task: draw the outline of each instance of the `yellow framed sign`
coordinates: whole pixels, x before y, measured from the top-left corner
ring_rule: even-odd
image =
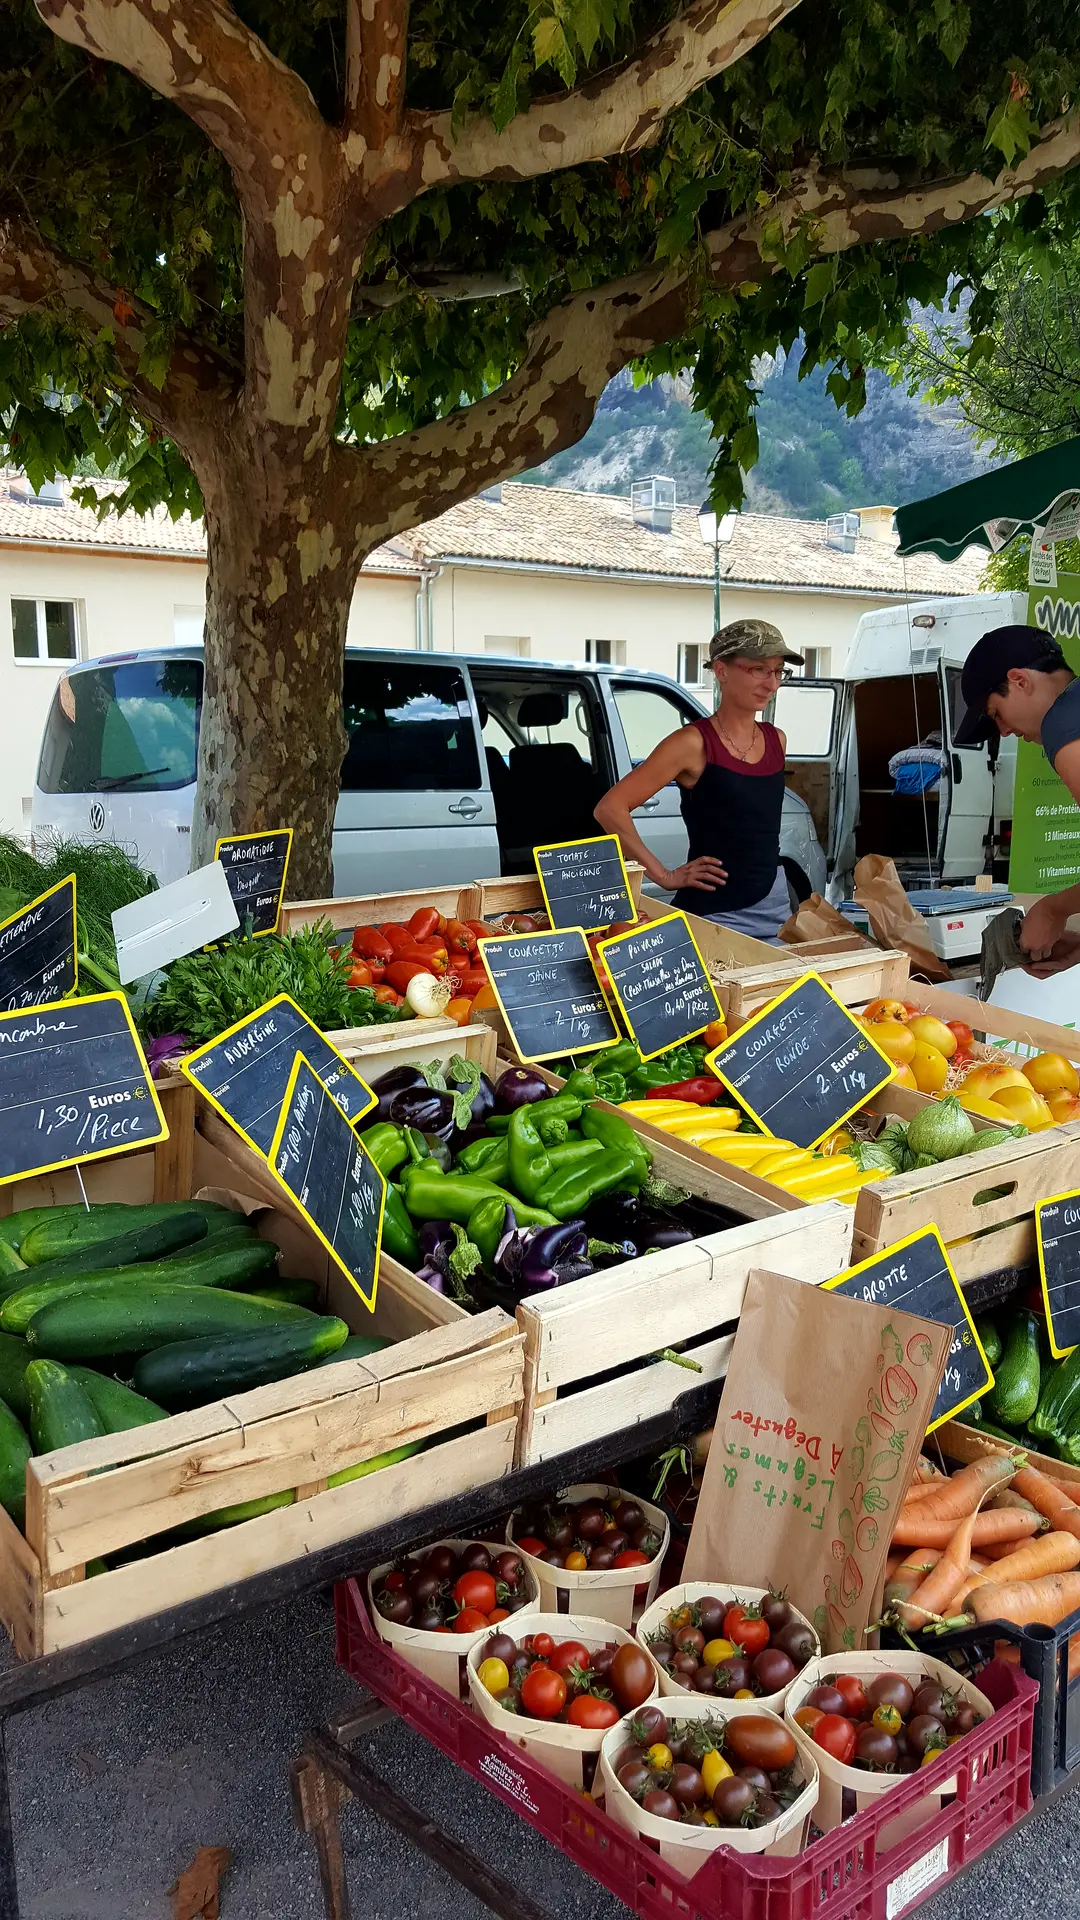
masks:
[[[480,942],[479,952],[500,1009],[520,1058],[535,1061],[598,1050],[615,1043],[620,1036],[596,973],[584,930],[579,927],[550,932],[490,937]]]
[[[0,1013],[0,1184],[149,1146],[169,1138],[169,1131],[124,993],[107,993]]]
[[[0,1011],[12,1011],[74,997],[78,987],[77,930],[77,877],[71,874],[38,896],[34,901],[0,923]]]
[[[182,1073],[255,1151],[268,1158],[295,1055],[302,1051],[353,1126],[377,1105],[377,1095],[288,994],[273,999],[179,1062]]]
[[[724,1019],[712,982],[685,913],[678,910],[597,943],[597,950],[607,970],[620,1013],[644,1060],[650,1060],[704,1031],[712,1022]]]
[[[282,828],[261,833],[225,836],[217,840],[214,857],[221,862],[242,930],[250,915],[254,937],[263,936],[277,931],[286,882],[293,837],[292,828]]]
[[[300,1052],[296,1054],[271,1147],[269,1164],[280,1184],[287,1190],[322,1245],[352,1285],[367,1309],[373,1311],[377,1292],[386,1188],[385,1180],[325,1084]]]
[[[613,835],[535,846],[533,852],[544,903],[552,929],[581,926],[587,934],[603,931],[614,923],[637,919],[633,897],[618,835]]]
[[[1080,1341],[1080,1192],[1074,1191],[1049,1197],[1037,1203],[1035,1213],[1039,1268],[1051,1349],[1056,1359],[1064,1358]]]

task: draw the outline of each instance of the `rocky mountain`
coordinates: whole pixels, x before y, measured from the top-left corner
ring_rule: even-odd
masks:
[[[800,381],[798,348],[760,367],[759,461],[747,478],[746,507],[755,511],[816,519],[854,506],[907,503],[963,481],[991,466],[990,455],[976,447],[964,422],[953,409],[926,403],[891,384],[885,374],[872,369],[867,374],[867,405],[854,420],[838,410],[826,389],[826,374],[817,368]],[[637,389],[626,371],[610,382],[589,432],[579,444],[523,477],[535,482],[591,491],[627,493],[633,480],[661,473],[675,478],[680,502],[705,499],[712,448],[707,420],[692,411],[690,381],[665,377]]]

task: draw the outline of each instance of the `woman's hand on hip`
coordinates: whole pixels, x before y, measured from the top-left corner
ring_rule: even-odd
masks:
[[[726,884],[727,872],[719,860],[711,856],[700,856],[689,861],[677,868],[669,871],[663,884],[666,890],[698,889],[711,891]]]

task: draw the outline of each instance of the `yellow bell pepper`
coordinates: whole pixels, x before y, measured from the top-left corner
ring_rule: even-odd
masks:
[[[839,1127],[819,1146],[818,1151],[822,1156],[829,1157],[849,1153],[851,1148],[854,1144],[854,1136],[844,1127]]]

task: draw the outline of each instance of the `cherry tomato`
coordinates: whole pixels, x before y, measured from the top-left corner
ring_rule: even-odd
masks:
[[[489,1612],[488,1616],[488,1623],[494,1625],[510,1617],[509,1609],[502,1607],[496,1607]]]
[[[393,1570],[385,1576],[384,1589],[391,1592],[398,1590],[406,1585],[406,1576],[402,1571]],[[413,1597],[418,1599],[424,1597],[413,1590]]]
[[[466,1607],[461,1610],[452,1623],[453,1630],[457,1635],[479,1631],[487,1627],[489,1623],[486,1614],[479,1609]]]
[[[863,1682],[855,1675],[838,1675],[834,1680],[833,1684],[844,1700],[844,1713],[850,1718],[858,1718],[868,1712],[869,1705]]]
[[[589,1652],[582,1643],[570,1640],[556,1645],[550,1657],[550,1665],[554,1671],[565,1674],[572,1667],[587,1669],[590,1663]]]
[[[578,1696],[572,1701],[567,1712],[568,1724],[591,1730],[606,1729],[616,1724],[621,1716],[618,1708],[613,1701],[602,1699],[586,1693]]]
[[[768,1645],[770,1638],[769,1628],[756,1607],[736,1605],[729,1609],[725,1615],[723,1633],[725,1638],[739,1645],[747,1655],[751,1657],[761,1651]]]
[[[797,1746],[791,1732],[779,1721],[763,1714],[746,1714],[731,1718],[727,1723],[724,1743],[739,1765],[758,1766],[770,1773],[792,1766],[797,1753]]]
[[[546,1547],[546,1542],[532,1535],[526,1535],[516,1542],[520,1550],[534,1556],[538,1556],[544,1552]]]
[[[650,1658],[643,1648],[631,1643],[619,1645],[611,1660],[610,1681],[617,1700],[623,1711],[629,1711],[644,1703],[654,1689],[656,1682],[656,1673]]]
[[[959,1051],[970,1053],[972,1049],[974,1038],[973,1031],[970,1026],[962,1021],[956,1020],[945,1023],[954,1036]]]
[[[505,1692],[509,1686],[509,1673],[506,1665],[501,1659],[489,1657],[482,1661],[477,1670],[477,1678],[490,1694],[497,1696]]]
[[[617,1555],[613,1564],[617,1568],[645,1565],[649,1563],[649,1555],[637,1549],[629,1549]]]
[[[549,1661],[555,1649],[555,1643],[552,1636],[545,1631],[528,1637],[525,1643],[527,1650],[531,1652],[540,1660]]]
[[[469,1609],[475,1608],[487,1616],[497,1605],[496,1582],[490,1574],[480,1571],[468,1571],[461,1575],[452,1588],[452,1596],[457,1606]]]
[[[802,1706],[794,1714],[794,1720],[801,1730],[811,1735],[818,1722],[824,1717],[819,1709],[808,1706]]]
[[[894,1737],[898,1734],[902,1725],[902,1716],[896,1707],[888,1704],[876,1706],[872,1718],[872,1724],[876,1729]]]
[[[565,1564],[566,1570],[584,1571],[588,1566],[588,1561],[584,1552],[577,1550],[573,1550],[566,1555]],[[618,1565],[622,1563],[617,1560],[614,1564]]]
[[[850,1764],[855,1752],[857,1734],[854,1723],[845,1717],[832,1714],[823,1714],[813,1729],[812,1738],[824,1751],[843,1764]]]
[[[522,1706],[526,1714],[534,1718],[545,1720],[553,1720],[566,1704],[567,1692],[566,1685],[562,1675],[545,1666],[534,1666],[523,1681],[521,1691]],[[537,1636],[548,1640],[551,1636]]]

